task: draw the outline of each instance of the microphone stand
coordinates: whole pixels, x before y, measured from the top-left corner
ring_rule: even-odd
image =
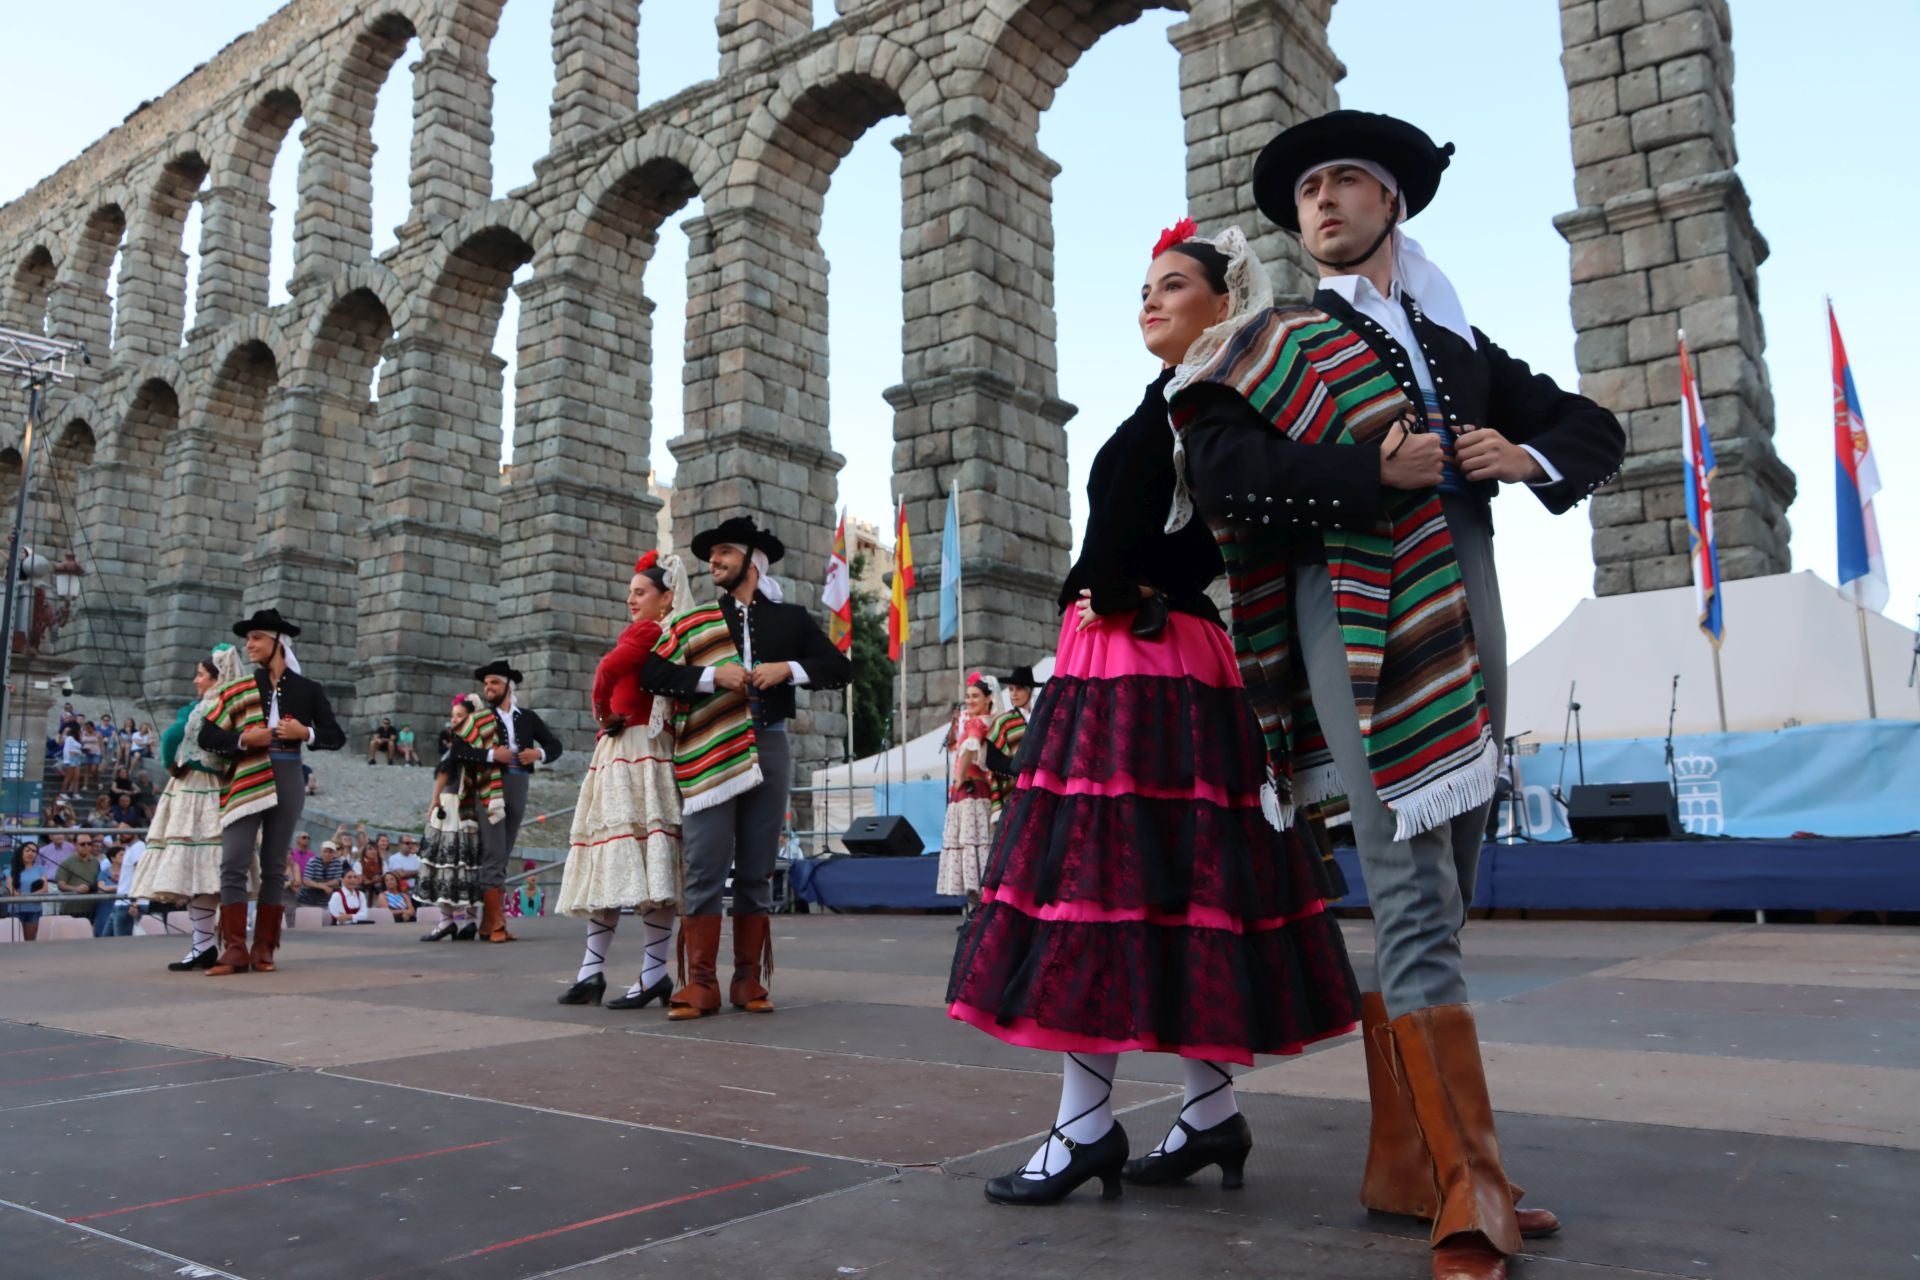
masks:
[[[1674,730],[1677,711],[1677,691],[1680,677],[1678,673],[1673,676],[1670,700],[1669,720],[1665,742],[1665,763],[1669,774],[1670,790],[1677,799],[1676,754],[1674,744]]]
[[[1570,736],[1579,758],[1579,785],[1585,785],[1583,744],[1580,734],[1580,717],[1581,704],[1575,700],[1576,682],[1570,682],[1566,721],[1563,726],[1562,752],[1559,776],[1551,792],[1552,797],[1561,807],[1564,813],[1567,809],[1564,786],[1565,768],[1567,761],[1566,750]]]
[[[1507,810],[1507,843],[1534,842],[1518,768],[1518,741],[1531,731],[1525,731],[1505,738],[1502,765],[1503,780],[1507,785],[1507,793],[1502,802]]]

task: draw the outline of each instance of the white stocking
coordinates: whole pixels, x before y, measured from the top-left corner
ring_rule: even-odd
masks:
[[[1111,1104],[1112,1082],[1117,1066],[1118,1054],[1068,1053],[1065,1057],[1062,1093],[1054,1127],[1047,1140],[1020,1172],[1024,1178],[1038,1180],[1059,1172],[1069,1163],[1070,1153],[1060,1140],[1063,1135],[1078,1144],[1095,1141],[1104,1136],[1115,1124]]]
[[[575,981],[583,982],[602,974],[620,916],[618,909],[602,909],[589,914],[585,954]]]
[[[1232,1084],[1232,1069],[1229,1063],[1194,1059],[1183,1059],[1185,1074],[1184,1102],[1178,1118],[1197,1131],[1204,1131],[1230,1118],[1239,1111]],[[1187,1140],[1186,1132],[1175,1124],[1151,1154],[1163,1155],[1179,1150]]]
[[[639,980],[627,993],[636,997],[660,981],[668,973],[668,955],[677,908],[669,905],[651,908],[640,915],[644,933],[644,958]]]
[[[217,894],[201,894],[189,898],[187,906],[191,935],[190,949],[185,959],[189,960],[215,943],[214,923],[218,898]]]

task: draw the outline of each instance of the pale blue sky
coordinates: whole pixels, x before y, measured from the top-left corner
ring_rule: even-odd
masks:
[[[1894,582],[1889,615],[1911,624],[1920,581],[1920,454],[1911,402],[1896,394],[1897,348],[1913,279],[1898,248],[1920,191],[1908,160],[1920,115],[1906,87],[1905,51],[1920,46],[1920,7],[1905,0],[1832,0],[1811,23],[1800,5],[1734,0],[1738,145],[1757,224],[1772,246],[1760,283],[1781,454],[1801,479],[1793,520],[1795,566],[1834,577],[1831,415],[1823,294],[1834,295],[1885,485],[1879,518]],[[1411,0],[1341,0],[1333,12],[1332,43],[1350,71],[1340,88],[1344,104],[1406,115],[1460,148],[1438,202],[1409,228],[1454,277],[1474,321],[1508,348],[1567,384],[1574,380],[1566,249],[1550,221],[1574,202],[1554,0],[1484,0],[1466,24],[1462,7]],[[1043,126],[1041,147],[1064,167],[1054,189],[1061,394],[1081,410],[1069,429],[1076,526],[1090,457],[1154,373],[1133,324],[1136,291],[1154,235],[1183,212],[1184,186],[1176,56],[1163,34],[1178,15],[1154,12],[1103,39],[1075,68]],[[271,0],[94,0],[82,31],[56,6],[8,15],[11,47],[47,53],[18,60],[0,86],[0,107],[15,124],[0,200],[15,196],[276,7]],[[828,198],[823,240],[829,258],[833,441],[850,462],[841,477],[842,502],[884,525],[890,505],[891,414],[879,392],[899,379],[899,155],[888,143],[906,129],[899,118],[876,126],[841,165]],[[1544,636],[1592,586],[1585,516],[1549,518],[1523,493],[1498,501],[1500,563],[1515,654]],[[496,50],[496,193],[526,182],[546,144],[551,0],[510,0]],[[642,27],[642,101],[655,101],[714,73],[718,66],[711,0],[645,0]],[[654,461],[664,476],[672,472],[665,442],[677,434],[686,241],[674,220],[648,273],[655,314]],[[408,75],[404,59],[383,94],[376,122],[375,223],[381,248],[407,214]],[[294,146],[276,169],[275,279],[288,272]],[[831,20],[832,0],[817,0],[818,21]],[[1731,615],[1728,627],[1776,625]]]

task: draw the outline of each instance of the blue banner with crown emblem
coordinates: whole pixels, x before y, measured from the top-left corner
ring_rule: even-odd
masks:
[[[1677,736],[1674,783],[1681,823],[1692,836],[1780,839],[1801,834],[1848,838],[1920,831],[1920,721],[1872,720],[1797,727],[1771,732]],[[1562,776],[1562,746],[1556,742],[1518,760],[1529,832],[1537,840],[1568,840],[1565,810],[1551,794]],[[1585,744],[1585,775],[1589,784],[1667,780],[1663,738],[1593,741]],[[1565,749],[1564,785],[1569,791],[1580,779],[1579,761],[1571,743]],[[1506,838],[1509,818],[1503,810],[1500,837]]]

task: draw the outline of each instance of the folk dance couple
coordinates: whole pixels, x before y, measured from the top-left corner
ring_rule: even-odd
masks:
[[[301,630],[271,608],[233,625],[242,649],[223,643],[196,664],[192,680],[200,699],[184,708],[163,736],[161,758],[172,776],[156,807],[148,834],[148,846],[127,889],[128,896],[187,906],[193,934],[187,956],[167,966],[173,971],[203,970],[212,976],[274,971],[285,911],[285,866],[305,800],[302,750],[338,750],[346,742],[321,685],[303,674],[292,643]],[[248,902],[257,886],[259,900],[248,941]]]
[[[473,671],[481,691],[453,699],[451,743],[436,766],[421,855],[422,874],[413,896],[440,908],[442,922],[420,940],[468,940],[503,943],[516,940],[506,926],[505,879],[525,815],[531,775],[562,757],[563,744],[536,712],[519,704],[516,688],[524,675],[504,660],[496,660]],[[477,905],[481,917],[476,925],[471,917]]]
[[[725,999],[748,1012],[772,1012],[771,883],[792,780],[786,722],[796,713],[796,687],[839,688],[851,680],[851,667],[804,608],[787,604],[769,568],[785,555],[781,540],[746,516],[736,516],[693,538],[692,555],[705,562],[720,596],[716,604],[697,607],[679,557],[642,556],[627,587],[629,626],[596,669],[592,702],[601,733],[575,815],[558,909],[588,919],[587,954],[562,1004],[601,1002],[607,951],[623,908],[638,914],[645,935],[640,980],[605,1006],[629,1010],[660,1000],[673,1021],[708,1016],[721,1008],[718,972],[722,901],[732,874],[734,967]],[[667,949],[676,915],[680,916],[681,986],[675,991],[667,973]]]
[[[1123,1180],[1160,1184],[1217,1164],[1236,1187],[1252,1138],[1233,1098],[1231,1067],[1362,1025],[1373,1122],[1361,1200],[1370,1209],[1432,1220],[1433,1275],[1441,1280],[1498,1280],[1521,1238],[1558,1229],[1551,1212],[1522,1209],[1502,1167],[1459,951],[1504,722],[1506,659],[1488,504],[1501,483],[1526,484],[1553,513],[1569,510],[1617,468],[1625,442],[1613,415],[1531,371],[1468,324],[1453,286],[1398,225],[1432,201],[1451,153],[1414,126],[1386,116],[1340,110],[1284,131],[1253,169],[1255,202],[1320,264],[1320,287],[1309,305],[1275,306],[1266,274],[1238,228],[1201,240],[1186,222],[1157,244],[1142,294],[1142,335],[1164,370],[1094,461],[1085,544],[1060,599],[1065,611],[1054,677],[1040,698],[974,918],[955,959],[950,1012],[1006,1041],[1066,1053],[1062,1102],[1050,1137],[1022,1168],[987,1183],[993,1200],[1050,1204],[1093,1177],[1113,1196]],[[1292,820],[1294,808],[1345,794],[1375,918],[1375,971],[1361,993]],[[1172,1131],[1137,1159],[1109,1104],[1118,1051],[1174,1051],[1187,1061],[1186,1101]],[[1225,568],[1232,586],[1232,646],[1203,590]]]
[[[1016,667],[1002,683],[1008,692],[1009,709],[992,716],[994,689],[991,680],[977,673],[968,677],[964,703],[955,711],[947,742],[950,761],[949,791],[936,880],[936,894],[966,898],[960,927],[963,931],[977,909],[991,849],[992,832],[1012,791],[1016,775],[1014,762],[1025,733],[1033,692],[1038,683],[1030,666]]]

